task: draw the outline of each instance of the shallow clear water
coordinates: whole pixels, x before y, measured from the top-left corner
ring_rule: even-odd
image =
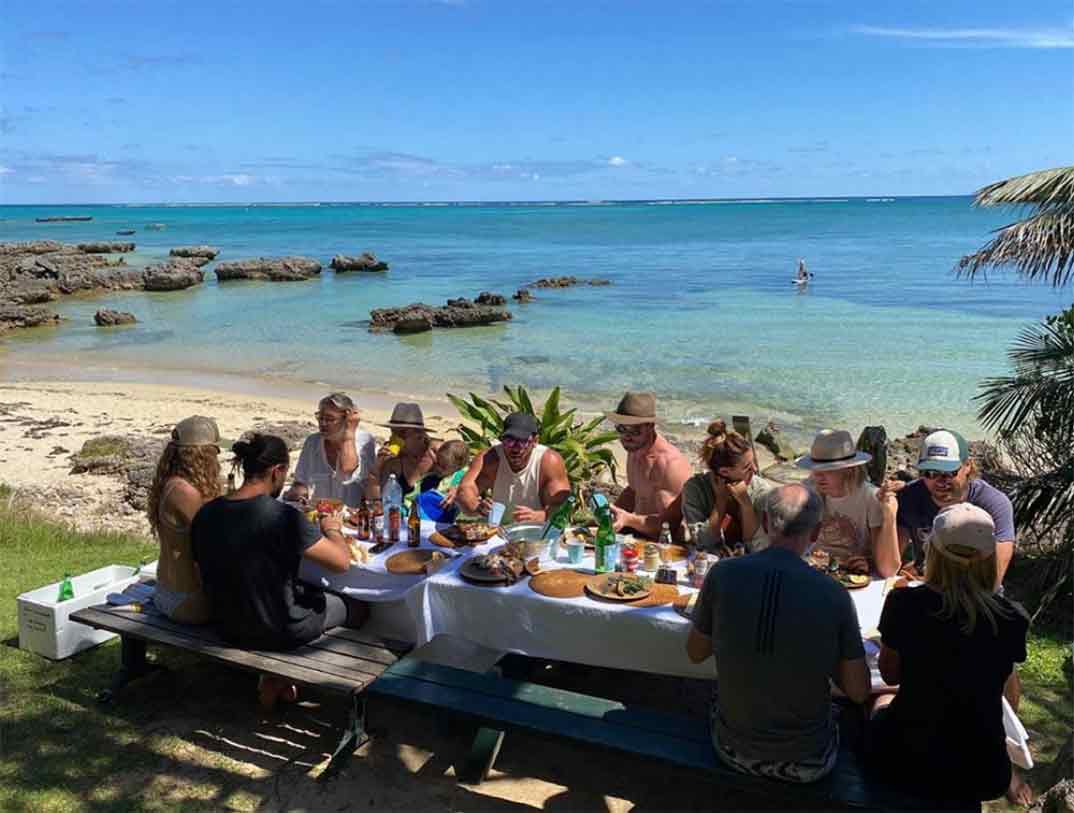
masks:
[[[679,204],[406,206],[0,207],[0,240],[51,238],[62,240],[131,239],[138,247],[132,265],[162,257],[173,246],[206,242],[221,249],[220,259],[298,254],[319,258],[327,268],[320,279],[302,283],[214,282],[182,293],[124,293],[57,304],[69,321],[59,328],[26,332],[4,340],[23,357],[39,354],[103,363],[236,372],[331,382],[350,389],[437,394],[464,389],[490,391],[512,382],[545,389],[559,383],[578,401],[612,405],[626,388],[653,388],[670,420],[701,420],[734,412],[775,419],[804,433],[826,424],[856,429],[878,421],[899,432],[930,422],[975,431],[973,397],[979,379],[1006,370],[1005,348],[1022,325],[1065,306],[1070,298],[1005,276],[974,284],[953,278],[952,265],[1017,213],[974,210],[968,198],[685,203]],[[508,294],[539,277],[563,274],[612,279],[613,286],[535,292],[538,302],[512,308],[515,318],[505,325],[400,337],[367,333],[370,308],[490,292]],[[387,275],[333,275],[326,266],[332,254],[372,251],[392,265]],[[134,328],[106,331],[91,326],[98,307],[130,309],[141,321]],[[818,276],[803,294],[790,283],[800,255]],[[59,214],[93,214],[91,223],[36,224],[33,217]],[[130,239],[113,236],[122,228],[138,229]],[[166,223],[164,231],[145,230],[149,223]]]

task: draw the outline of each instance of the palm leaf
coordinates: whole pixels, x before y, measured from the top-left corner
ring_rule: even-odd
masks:
[[[557,421],[559,417],[560,387],[556,386],[551,392],[545,402],[543,408],[541,418],[542,427],[550,425]]]
[[[1008,204],[1023,204],[1046,205],[1074,201],[1074,166],[1068,166],[1034,172],[993,183],[977,191],[974,204],[981,206],[990,206]]]

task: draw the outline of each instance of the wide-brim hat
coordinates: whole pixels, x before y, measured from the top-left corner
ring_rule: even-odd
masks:
[[[192,447],[213,446],[220,447],[221,440],[218,428],[214,419],[203,416],[195,415],[179,421],[171,432],[171,443],[180,447]]]
[[[655,395],[649,392],[627,392],[620,401],[615,411],[605,413],[605,418],[613,423],[627,425],[647,424],[656,422]]]
[[[857,450],[850,434],[843,430],[823,430],[815,436],[809,453],[795,461],[798,467],[814,471],[838,470],[863,465],[873,460],[871,454]]]
[[[424,423],[423,413],[419,404],[403,402],[396,404],[388,422],[379,425],[391,429],[418,429],[429,432]]]

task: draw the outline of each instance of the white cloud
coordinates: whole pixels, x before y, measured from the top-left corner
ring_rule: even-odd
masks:
[[[945,45],[968,47],[990,47],[1044,49],[1074,48],[1074,29],[969,28],[914,28],[855,25],[850,28],[850,32],[867,36],[916,41]]]
[[[0,165],[0,175],[14,174],[15,170],[5,166]]]
[[[615,167],[621,167],[629,165],[629,161],[621,156],[616,155],[608,159],[608,165]]]

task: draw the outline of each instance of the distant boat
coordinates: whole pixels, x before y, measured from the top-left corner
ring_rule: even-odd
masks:
[[[152,223],[145,226],[145,230],[163,230],[167,228],[166,224],[160,223]]]
[[[115,233],[118,235],[127,236],[136,234],[135,230],[131,229],[132,230],[120,230]]]
[[[74,222],[93,221],[93,216],[50,216],[48,217],[41,217],[35,218],[35,221],[40,223],[63,222]]]

